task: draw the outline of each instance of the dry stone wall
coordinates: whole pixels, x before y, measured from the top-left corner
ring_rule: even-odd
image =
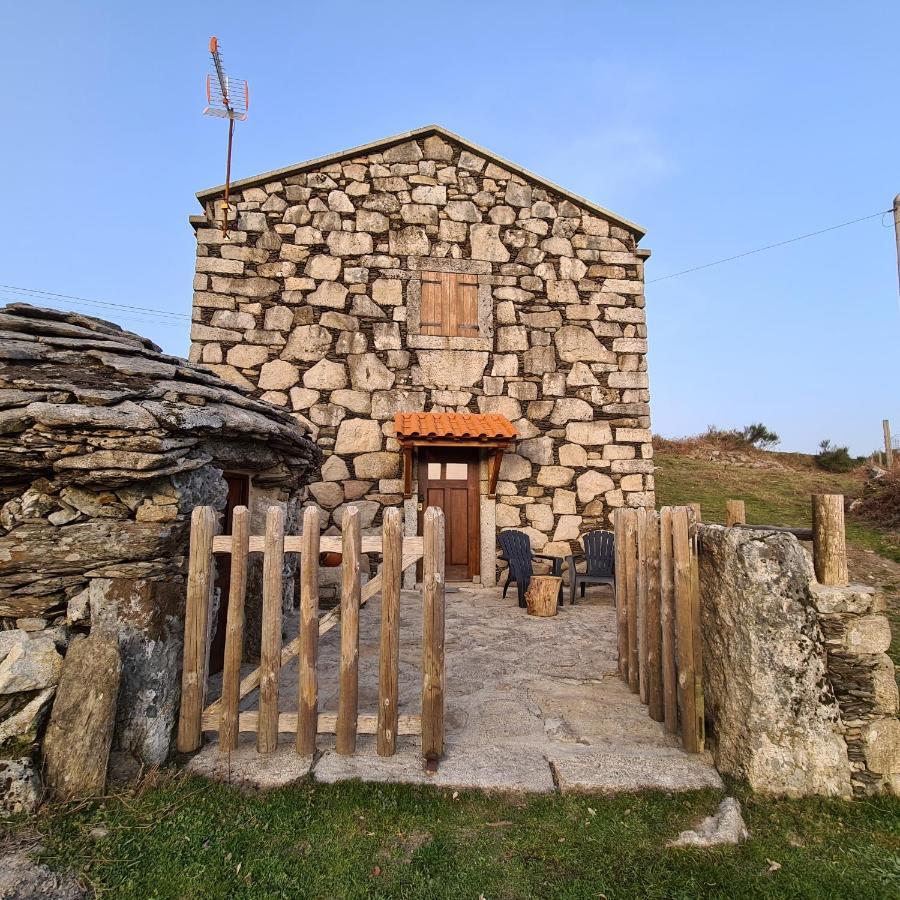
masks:
[[[377,527],[384,506],[401,504],[400,457],[391,419],[396,411],[496,412],[506,415],[519,429],[519,444],[504,460],[497,491],[496,524],[528,530],[535,546],[565,553],[582,530],[607,525],[610,510],[621,505],[649,506],[654,504],[643,287],[644,252],[635,249],[638,232],[436,132],[359,155],[253,182],[234,193],[233,228],[227,241],[212,223],[219,208],[216,196],[207,196],[206,217],[195,218],[197,251],[191,357],[307,423],[328,455],[320,481],[310,487],[315,501],[330,514],[329,530],[336,530],[347,502],[360,507],[363,527]],[[467,338],[420,334],[421,272],[454,272],[478,277],[479,334]]]
[[[319,475],[320,454],[299,424],[283,411],[248,397],[202,367],[165,355],[149,341],[98,319],[16,304],[0,309],[0,814],[36,802],[37,760],[30,753],[40,742],[72,639],[88,632],[112,636],[123,660],[115,723],[114,748],[151,764],[166,759],[179,699],[186,565],[191,511],[200,503],[223,509],[227,492],[222,470],[240,468],[296,518],[306,482]]]

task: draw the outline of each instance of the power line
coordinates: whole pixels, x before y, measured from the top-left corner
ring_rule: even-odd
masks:
[[[72,302],[116,310],[136,312],[158,318],[179,320],[191,320],[189,315],[160,310],[133,305],[98,300],[77,296],[3,284],[0,284],[0,288],[20,294],[20,299],[39,299],[43,298],[64,299]]]
[[[845,227],[890,213],[892,210],[886,210],[835,225],[751,250],[725,258],[652,279],[645,283],[649,284],[677,277],[739,259],[761,252],[779,247]]]

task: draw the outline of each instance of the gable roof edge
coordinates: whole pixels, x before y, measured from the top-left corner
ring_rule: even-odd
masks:
[[[646,233],[646,229],[641,226],[510,161],[436,124],[432,124],[414,130],[393,135],[362,145],[231,182],[230,189],[241,189],[311,169],[318,168],[351,157],[363,155],[398,144],[436,134],[460,144],[497,165],[545,187],[633,232],[638,242]],[[208,199],[224,193],[223,184],[197,192],[196,196],[201,205]]]

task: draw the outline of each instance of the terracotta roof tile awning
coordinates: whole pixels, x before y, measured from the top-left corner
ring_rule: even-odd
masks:
[[[397,439],[401,441],[421,442],[442,441],[478,441],[487,444],[498,442],[507,442],[517,437],[517,430],[505,416],[498,414],[427,413],[414,412],[397,412],[394,421]]]
[[[480,414],[397,412],[394,418],[396,436],[403,453],[403,485],[404,497],[411,497],[412,475],[412,459],[415,447],[442,446],[452,446],[489,449],[493,451],[489,469],[488,495],[494,497],[503,453],[518,435],[517,430],[505,416],[498,414]]]

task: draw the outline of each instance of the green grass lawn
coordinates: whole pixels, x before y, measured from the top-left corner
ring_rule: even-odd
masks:
[[[761,801],[732,786],[742,800],[752,840],[742,846],[704,850],[667,848],[667,842],[699,818],[713,811],[721,796],[713,791],[674,795],[507,797],[436,789],[350,783],[328,787],[307,782],[266,794],[247,794],[197,778],[167,778],[141,795],[46,811],[37,822],[44,841],[44,860],[54,866],[73,865],[100,894],[116,898],[321,897],[499,898],[896,897],[900,891],[900,801],[886,798],[863,801]]]

